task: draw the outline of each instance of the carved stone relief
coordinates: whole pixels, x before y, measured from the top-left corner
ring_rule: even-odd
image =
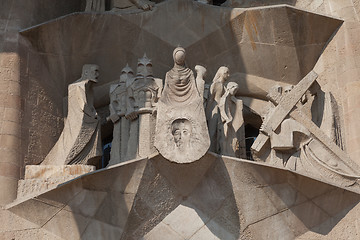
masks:
[[[79,164],[87,164],[96,165],[101,158],[102,152],[100,135],[100,123],[99,118],[93,104],[93,99],[92,84],[97,82],[99,68],[97,65],[87,64],[83,66],[81,78],[68,86],[68,112],[66,121],[64,125],[64,129],[55,145],[42,163],[42,165],[56,165]]]
[[[135,77],[131,68],[127,65],[122,71],[119,83],[110,87],[110,116],[107,118],[114,123],[114,128],[112,146],[111,152],[110,165],[142,157],[146,157],[156,151],[154,147],[155,115],[154,114],[156,104],[162,88],[162,80],[153,77],[152,62],[145,54],[138,62],[137,72]]]
[[[246,158],[245,137],[245,129],[243,115],[243,102],[235,97],[236,92],[239,87],[237,83],[229,82],[226,87],[225,93],[221,97],[218,107],[219,107],[221,122],[218,126],[220,134],[218,140],[220,144],[220,153],[223,155],[241,158]]]
[[[295,86],[290,86],[282,89],[280,86],[275,86],[269,90],[268,98],[271,102],[271,106],[265,118],[261,128],[261,132],[252,146],[253,154],[258,161],[264,160],[273,165],[282,166],[294,171],[316,175],[321,179],[325,180],[331,177],[347,184],[354,184],[354,180],[360,177],[360,169],[336,144],[334,139],[330,139],[328,135],[324,132],[312,121],[310,117],[303,112],[301,106],[306,102],[304,98],[307,94],[309,89],[315,81],[317,77],[316,73],[312,71]],[[265,144],[270,138],[270,145]]]
[[[179,163],[186,163],[195,161],[201,158],[208,150],[210,143],[203,104],[203,96],[204,86],[202,77],[205,72],[203,67],[197,67],[198,76],[195,78],[192,70],[186,67],[185,60],[186,53],[184,48],[178,47],[173,52],[174,66],[170,71],[166,73],[164,89],[158,103],[157,108],[156,130],[155,137],[155,146],[158,150],[166,159]]]

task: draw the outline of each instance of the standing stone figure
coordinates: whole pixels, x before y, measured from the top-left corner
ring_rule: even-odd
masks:
[[[206,116],[208,124],[211,143],[210,147],[210,151],[218,153],[220,152],[220,147],[218,141],[218,124],[221,123],[219,110],[218,105],[220,102],[220,100],[225,91],[224,84],[229,76],[229,70],[226,66],[221,66],[218,70],[216,74],[210,87],[210,95],[207,102],[206,111]]]
[[[101,158],[102,154],[100,131],[100,123],[99,118],[93,104],[94,95],[93,94],[92,84],[97,82],[99,66],[91,64],[87,64],[83,66],[81,78],[68,86],[68,112],[63,131],[55,145],[42,163],[42,165],[50,165],[85,164],[96,165]]]
[[[153,146],[153,139],[155,128],[155,119],[153,112],[155,106],[158,99],[158,93],[162,86],[162,80],[159,80],[153,77],[153,72],[151,59],[150,59],[144,54],[142,58],[138,59],[137,74],[133,82],[128,88],[128,101],[127,112],[125,117],[130,120],[130,131],[128,147],[126,155],[126,160],[149,156],[152,153],[156,151]]]
[[[203,93],[199,91],[204,91],[203,80],[201,78],[205,72],[204,69],[198,67],[198,72],[202,74],[195,81],[194,72],[185,65],[185,58],[186,54],[184,48],[178,47],[173,51],[174,66],[170,71],[166,73],[164,89],[157,105],[157,113],[155,139],[155,146],[164,157],[171,161],[179,163],[187,163],[195,161],[201,158],[207,151],[210,145],[210,141],[207,128],[205,114],[203,106]],[[201,86],[197,86],[198,82]]]
[[[238,89],[238,84],[234,82],[229,82],[226,87],[226,90],[224,94],[221,98],[219,104],[219,108],[221,120],[221,124],[219,127],[220,132],[219,136],[220,152],[223,156],[224,155],[241,158],[246,158],[245,137],[245,133],[243,115],[243,105],[242,100],[236,98],[235,94]]]
[[[126,113],[128,101],[127,86],[130,85],[134,78],[134,74],[132,69],[127,65],[122,71],[119,83],[110,86],[110,106],[109,104],[110,114],[109,119],[113,122],[114,126],[113,134],[113,138],[110,156],[110,160],[109,165],[113,165],[120,162],[124,161],[126,155],[127,147],[129,136],[129,131],[130,121],[124,117]]]
[[[155,107],[159,97],[162,86],[162,80],[153,77],[152,62],[145,54],[138,61],[136,76],[134,76],[131,68],[127,65],[122,71],[119,84],[111,85],[110,96],[111,101],[109,106],[111,115],[107,118],[112,120],[114,124],[113,139],[112,143],[111,156],[109,166],[119,163],[138,158],[145,158],[157,151],[154,147],[155,117]]]

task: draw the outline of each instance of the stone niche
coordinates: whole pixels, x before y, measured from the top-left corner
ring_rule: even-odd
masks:
[[[30,82],[24,112],[25,117],[29,117],[23,150],[25,169],[24,179],[19,180],[17,198],[0,212],[6,221],[0,229],[0,236],[5,239],[288,239],[353,239],[357,237],[360,185],[360,166],[346,153],[347,135],[341,97],[319,65],[332,54],[333,40],[342,31],[344,20],[323,14],[331,1],[307,1],[301,4],[296,1],[224,1],[211,1],[175,0],[144,2],[140,1],[115,1],[118,5],[135,4],[136,8],[108,10],[114,1],[86,1],[86,12],[76,12],[20,31],[21,40],[28,49]],[[77,146],[65,148],[79,156],[75,162],[65,156],[62,162],[51,149],[68,142],[61,139],[73,139]],[[99,75],[92,78],[85,74],[87,63],[98,67]],[[111,153],[104,151],[102,161],[97,146],[101,142],[107,146],[112,143]],[[52,126],[36,124],[50,121],[56,116],[57,123]],[[85,155],[82,149],[97,149],[93,155]],[[73,127],[75,123],[78,135],[68,134]],[[151,9],[137,9],[145,3],[151,5]],[[86,84],[90,81],[95,82],[90,91]],[[89,131],[90,118],[96,123]],[[96,163],[89,161],[90,157],[96,157]],[[46,98],[40,99],[38,89]],[[41,132],[42,127],[52,135]],[[40,148],[35,141],[44,142]],[[58,91],[47,92],[52,87]]]

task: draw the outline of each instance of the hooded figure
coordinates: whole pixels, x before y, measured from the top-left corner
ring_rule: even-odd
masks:
[[[185,66],[185,48],[179,47],[173,51],[174,67],[166,73],[164,89],[157,105],[157,114],[155,140],[155,146],[164,157],[169,160],[180,163],[187,163],[195,161],[201,158],[207,151],[210,145],[210,142],[203,105],[203,95],[199,92],[194,75],[193,71]]]
[[[163,95],[161,99],[165,104],[185,105],[189,104],[195,98],[199,95],[196,84],[194,74],[192,70],[186,67],[185,62],[185,55],[186,57],[185,49],[181,47],[177,47],[173,52],[174,66],[171,70],[166,73],[164,90]]]

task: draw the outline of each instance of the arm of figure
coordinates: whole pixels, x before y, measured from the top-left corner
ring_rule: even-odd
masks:
[[[155,3],[148,0],[130,0],[134,5],[140,9],[147,11],[148,10],[152,10],[152,9],[155,4]]]
[[[203,78],[205,77],[206,73],[206,68],[200,65],[196,65],[195,68],[196,74],[197,72],[196,80],[196,84],[198,91],[198,92],[202,99],[204,95],[205,82]]]
[[[154,78],[155,82],[158,87],[157,92],[156,101],[160,98],[162,93],[163,87],[163,80],[159,78]]]
[[[126,119],[133,120],[137,118],[137,113],[136,115],[134,107],[135,103],[135,100],[133,95],[133,91],[131,87],[128,88],[128,92],[127,107],[125,117]]]
[[[112,103],[109,105],[110,115],[106,118],[108,122],[109,121],[111,120],[114,124],[115,123],[120,119],[115,109],[114,108],[113,104]]]
[[[226,110],[226,99],[222,99],[220,102],[219,106],[220,114],[222,121],[224,124],[228,124],[232,121],[232,117],[229,117],[229,116]]]

